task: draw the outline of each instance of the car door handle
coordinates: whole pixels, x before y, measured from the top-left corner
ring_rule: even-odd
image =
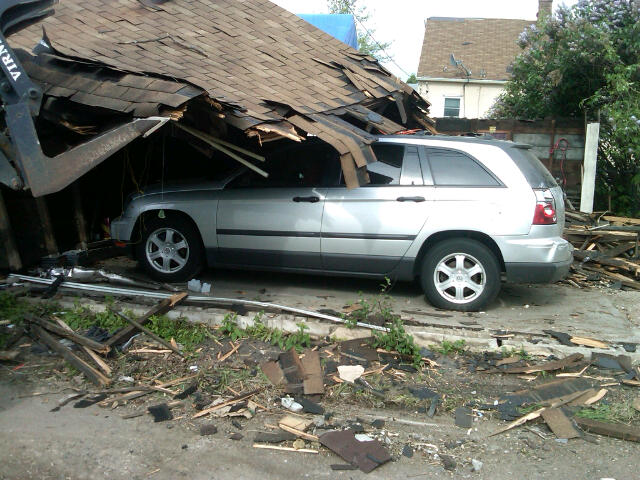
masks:
[[[425,198],[421,196],[414,196],[412,197],[398,197],[396,200],[400,202],[424,202]]]
[[[295,197],[294,196],[293,201],[297,203],[302,202],[312,203],[316,203],[320,201],[320,198],[316,196],[310,196],[308,197]]]

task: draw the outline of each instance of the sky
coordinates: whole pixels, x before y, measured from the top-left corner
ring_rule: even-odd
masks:
[[[460,17],[525,19],[535,21],[539,0],[394,0],[360,0],[359,4],[366,6],[370,16],[368,27],[375,29],[373,36],[378,43],[393,42],[387,51],[393,58],[393,62],[388,62],[384,65],[394,74],[404,80],[417,70],[424,34],[425,20],[430,17]],[[328,13],[326,0],[270,0],[293,13]],[[563,4],[569,6],[576,4],[578,0],[554,0],[554,9]],[[361,26],[357,25],[360,32]]]

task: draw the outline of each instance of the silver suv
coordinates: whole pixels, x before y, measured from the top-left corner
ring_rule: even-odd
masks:
[[[267,179],[249,170],[237,170],[221,181],[151,189],[130,199],[122,216],[111,223],[112,238],[135,244],[138,259],[148,272],[162,281],[182,281],[195,275],[203,266],[257,269],[367,277],[388,277],[410,281],[418,278],[429,301],[436,307],[467,311],[480,309],[492,301],[500,291],[501,281],[524,283],[554,282],[566,276],[572,260],[572,246],[561,237],[564,221],[564,202],[561,188],[527,146],[503,141],[458,137],[424,136],[383,136],[372,146],[379,161],[367,166],[370,185],[354,189],[345,188],[335,151],[327,146],[295,146],[277,150],[264,165],[271,173]]]

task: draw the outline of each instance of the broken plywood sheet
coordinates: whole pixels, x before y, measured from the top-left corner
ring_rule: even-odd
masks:
[[[571,420],[566,416],[562,409],[558,408],[551,408],[543,411],[541,414],[545,422],[556,436],[558,439],[571,439],[580,437],[580,432],[575,427]]]
[[[361,442],[355,438],[353,431],[349,430],[344,431],[335,431],[324,434],[319,439],[320,443],[334,452],[351,464],[358,466],[363,473],[368,473],[392,459],[387,449],[377,440]]]

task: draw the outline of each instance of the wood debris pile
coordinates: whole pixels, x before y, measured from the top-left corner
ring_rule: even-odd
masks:
[[[600,282],[606,285],[640,290],[640,219],[613,216],[602,213],[585,214],[577,211],[567,210],[566,215],[566,225],[563,236],[575,246],[574,257],[574,263],[570,275],[566,281],[572,285],[578,287],[588,286],[592,282]]]

